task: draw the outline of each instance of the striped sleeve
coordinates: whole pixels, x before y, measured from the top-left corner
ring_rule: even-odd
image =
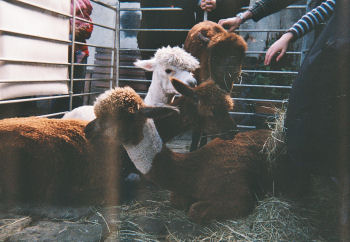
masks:
[[[336,0],[328,0],[326,1],[325,1],[319,6],[310,11],[306,14],[287,31],[292,33],[294,37],[293,38],[294,40],[299,38],[314,29],[315,26],[321,23],[323,23],[329,19],[333,13],[335,8]]]
[[[293,3],[297,1],[298,0],[258,0],[248,9],[252,14],[252,19],[256,22],[263,18],[280,10]]]

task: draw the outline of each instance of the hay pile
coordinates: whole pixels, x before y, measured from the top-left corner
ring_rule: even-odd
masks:
[[[320,236],[320,231],[325,229],[319,227],[320,224],[315,220],[325,219],[320,216],[320,211],[326,208],[329,203],[327,199],[322,204],[322,208],[318,209],[317,204],[320,194],[310,196],[304,205],[294,203],[278,197],[269,196],[259,202],[252,214],[247,217],[235,220],[220,221],[216,221],[204,226],[198,225],[191,222],[186,215],[184,211],[177,210],[171,207],[169,200],[169,193],[166,191],[148,187],[144,192],[148,194],[146,199],[137,200],[129,204],[118,207],[117,219],[115,221],[115,230],[107,241],[225,241],[327,241]],[[272,130],[272,135],[265,144],[264,151],[268,153],[268,161],[273,168],[275,160],[275,157],[286,152],[285,146],[283,145],[285,132],[284,121],[285,114],[284,110],[277,110],[276,120],[269,124]],[[329,236],[326,234],[322,234],[328,240]],[[326,193],[330,191],[321,191],[321,193]]]
[[[205,226],[198,225],[191,222],[183,211],[176,210],[170,206],[168,191],[154,191],[150,191],[160,199],[154,200],[136,201],[128,205],[124,205],[118,208],[119,213],[115,222],[116,230],[109,240],[128,241],[234,241],[322,241],[315,233],[314,229],[311,225],[309,220],[300,215],[298,211],[298,207],[294,204],[284,200],[274,197],[269,197],[259,202],[256,208],[251,215],[245,218],[235,220],[217,221]]]
[[[281,109],[277,108],[275,108],[275,118],[271,121],[267,123],[269,128],[272,130],[271,135],[266,141],[264,145],[263,150],[267,155],[267,161],[271,170],[276,166],[276,158],[282,155],[286,154],[287,150],[285,144],[285,125],[284,123],[286,114],[286,110],[283,106]]]
[[[298,214],[295,206],[291,203],[275,197],[268,197],[260,202],[252,214],[246,218],[234,221],[227,221],[222,223],[218,222],[213,224],[213,228],[209,231],[210,236],[203,241],[218,241],[222,240],[227,241],[305,241],[312,241],[315,237],[313,229],[308,220]]]

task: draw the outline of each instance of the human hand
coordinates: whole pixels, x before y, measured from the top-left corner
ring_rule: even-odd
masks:
[[[277,63],[284,55],[285,54],[288,47],[290,41],[293,37],[293,34],[289,32],[288,32],[283,35],[282,36],[281,38],[271,45],[267,52],[266,52],[264,64],[267,65],[269,65],[270,64],[273,57],[279,52],[280,52],[276,58]]]
[[[251,18],[252,18],[252,12],[248,10],[241,14],[242,18],[237,16],[235,17],[223,19],[219,20],[218,24],[224,27],[228,28],[228,32],[232,32],[239,27],[242,23]]]
[[[200,6],[203,11],[207,11],[210,12],[216,9],[216,0],[201,0],[201,2]]]
[[[241,18],[237,17],[231,17],[233,18],[228,18],[219,20],[218,24],[224,27],[228,27],[228,32],[232,32],[236,29],[239,28],[239,27],[243,20]]]

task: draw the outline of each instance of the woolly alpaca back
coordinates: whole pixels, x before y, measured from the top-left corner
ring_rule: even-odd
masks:
[[[228,186],[232,185],[232,187],[247,186],[260,194],[266,190],[267,184],[271,185],[267,172],[266,154],[262,150],[267,139],[271,134],[270,130],[253,130],[255,131],[240,132],[231,140],[227,140],[215,139],[200,149],[193,152],[182,154],[163,149],[156,157],[153,167],[149,176],[156,180],[159,184],[165,184],[173,190],[182,191],[194,186],[199,186],[194,189],[200,190],[204,193],[199,196],[206,196],[206,194],[215,193],[220,189],[220,184],[225,180]],[[222,200],[226,197],[235,196],[235,194],[227,194],[222,190]],[[236,180],[243,179],[244,183],[237,184],[228,182]],[[170,176],[175,173],[178,176]],[[208,190],[210,186],[212,190]]]
[[[51,119],[31,117],[27,118],[17,118],[0,120],[0,199],[9,203],[24,202],[34,202],[69,205],[96,204],[107,202],[119,202],[119,183],[118,178],[121,169],[116,162],[122,154],[116,153],[115,147],[110,147],[111,143],[101,141],[95,146],[86,140],[84,130],[87,122],[74,120]]]
[[[1,196],[4,199],[29,201],[34,200],[54,202],[55,201],[59,202],[68,199],[72,194],[79,169],[84,167],[77,164],[80,162],[84,163],[88,151],[86,142],[83,131],[86,123],[78,121],[56,120],[30,117],[32,118],[23,118],[5,119],[0,121],[0,154],[1,158],[0,167],[0,181],[3,193]]]

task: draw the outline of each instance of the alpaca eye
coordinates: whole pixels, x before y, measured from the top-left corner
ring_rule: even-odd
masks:
[[[168,69],[167,69],[164,71],[168,74],[169,74],[174,70]]]

